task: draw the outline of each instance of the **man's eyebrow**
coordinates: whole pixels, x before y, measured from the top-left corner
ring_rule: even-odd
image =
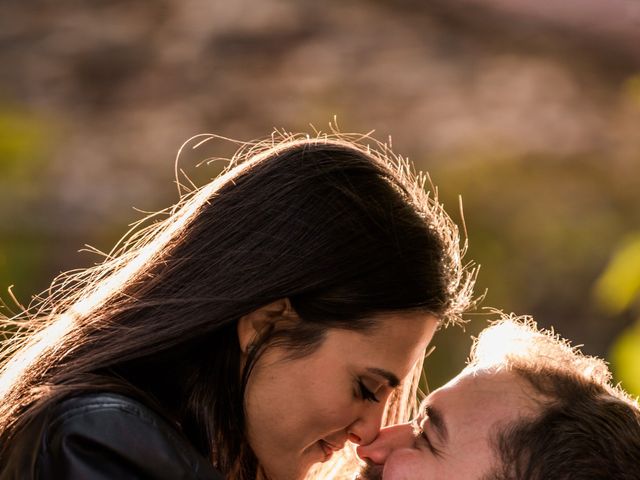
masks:
[[[383,369],[374,367],[370,367],[366,370],[387,380],[388,383],[391,388],[396,388],[400,383],[399,378],[393,373]]]
[[[442,414],[439,410],[432,405],[426,404],[423,408],[423,412],[429,419],[430,424],[432,425],[436,433],[442,442],[442,443],[446,444],[448,442],[449,438],[448,430]]]

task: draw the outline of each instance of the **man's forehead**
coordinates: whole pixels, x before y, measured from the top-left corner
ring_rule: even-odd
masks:
[[[421,403],[420,412],[424,415],[428,409],[435,410],[443,417],[453,416],[463,418],[483,415],[487,421],[486,415],[493,413],[500,418],[505,416],[514,417],[532,414],[534,403],[530,390],[525,387],[525,381],[515,374],[506,370],[467,368],[445,385],[432,393]]]

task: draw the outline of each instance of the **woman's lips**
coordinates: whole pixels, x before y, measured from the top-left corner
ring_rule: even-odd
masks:
[[[332,456],[335,450],[336,451],[340,449],[340,448],[323,440],[319,440],[319,444],[323,451],[325,455],[325,459],[322,461],[328,461]]]

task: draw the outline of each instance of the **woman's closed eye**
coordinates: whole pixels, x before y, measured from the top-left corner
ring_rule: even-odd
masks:
[[[377,403],[380,401],[374,393],[368,388],[367,388],[362,379],[358,379],[358,384],[359,394],[362,399],[370,402]]]

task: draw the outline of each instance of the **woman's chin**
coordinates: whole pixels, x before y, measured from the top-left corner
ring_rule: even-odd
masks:
[[[302,458],[286,460],[276,465],[263,465],[262,468],[264,471],[261,480],[304,480],[312,466],[317,463],[326,461],[326,456],[319,444],[317,447],[303,453]]]

